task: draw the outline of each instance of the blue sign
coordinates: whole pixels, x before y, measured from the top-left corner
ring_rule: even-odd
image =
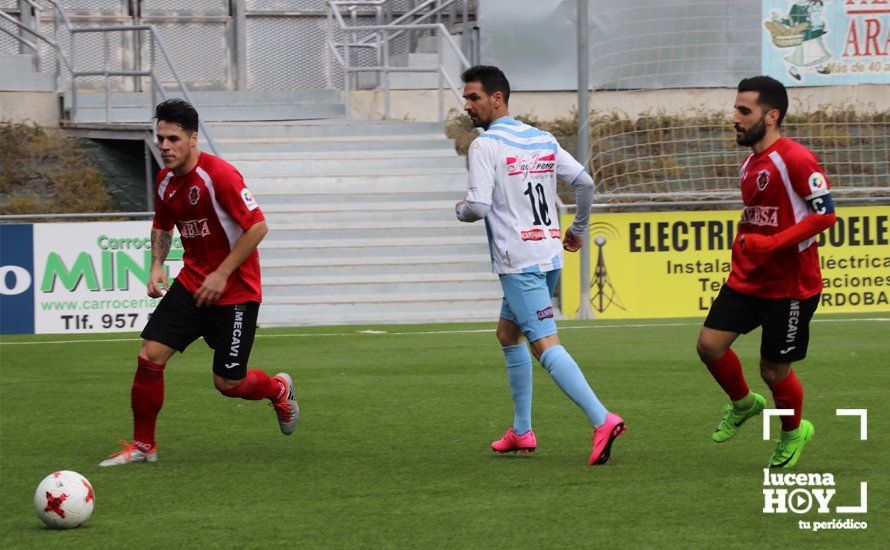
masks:
[[[35,329],[34,305],[35,301],[34,273],[33,225],[29,224],[0,225],[0,334],[33,334]]]

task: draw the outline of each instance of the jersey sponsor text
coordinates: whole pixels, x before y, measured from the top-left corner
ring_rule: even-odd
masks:
[[[211,234],[207,218],[197,220],[190,220],[182,221],[180,225],[180,230],[182,238],[188,238],[203,237]]]
[[[527,158],[523,155],[516,157],[510,156],[506,158],[508,176],[534,174],[551,173],[555,171],[556,163],[556,155],[553,153],[542,156],[535,154]]]
[[[244,311],[243,307],[236,306],[234,319],[230,352],[230,357],[238,357],[240,350],[243,322]]]
[[[539,321],[542,320],[554,317],[552,305],[545,308],[536,312]]]
[[[523,241],[539,241],[545,239],[545,234],[544,230],[539,228],[534,229],[521,231],[521,236]]]
[[[800,302],[797,300],[790,300],[790,306],[788,322],[788,331],[786,335],[786,343],[794,343],[798,332],[800,312]]]
[[[765,226],[778,227],[778,207],[772,206],[750,206],[744,208],[739,224],[749,224],[761,226]]]

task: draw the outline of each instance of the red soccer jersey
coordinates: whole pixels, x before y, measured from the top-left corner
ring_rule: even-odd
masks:
[[[815,155],[805,147],[784,136],[763,152],[749,154],[740,170],[742,198],[745,206],[732,252],[732,266],[727,285],[738,292],[758,297],[776,299],[784,298],[805,299],[820,293],[823,287],[815,237],[795,245],[776,250],[769,254],[757,256],[740,252],[739,236],[748,233],[772,235],[789,228],[815,212],[806,201],[829,193],[830,184]]]
[[[168,231],[177,226],[184,249],[184,266],[176,278],[188,291],[195,293],[209,274],[215,271],[232,250],[243,233],[253,225],[264,220],[264,216],[236,168],[218,157],[202,152],[194,169],[185,176],[176,176],[167,168],[160,172],[156,184],[156,202],[153,228]],[[252,301],[260,302],[262,297],[260,268],[258,252],[254,251],[229,278],[228,283],[217,304],[228,305]]]

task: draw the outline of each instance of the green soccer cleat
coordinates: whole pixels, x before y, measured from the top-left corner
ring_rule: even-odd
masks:
[[[712,440],[717,443],[722,443],[736,436],[742,424],[749,419],[759,414],[765,407],[766,401],[762,395],[752,392],[754,402],[750,408],[742,411],[737,411],[731,403],[724,406],[724,414],[720,422],[712,435]]]
[[[768,465],[770,469],[781,469],[790,468],[794,466],[798,460],[804,446],[813,438],[814,430],[812,423],[807,420],[802,420],[799,428],[793,432],[781,432],[775,451],[769,461]],[[789,437],[790,433],[796,434]]]

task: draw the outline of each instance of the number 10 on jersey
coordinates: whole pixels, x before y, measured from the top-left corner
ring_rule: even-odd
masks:
[[[534,217],[533,222],[534,225],[541,225],[550,226],[551,222],[549,215],[549,208],[547,204],[544,187],[542,183],[533,184],[532,182],[528,182],[526,191],[522,194],[529,196],[532,212]]]

